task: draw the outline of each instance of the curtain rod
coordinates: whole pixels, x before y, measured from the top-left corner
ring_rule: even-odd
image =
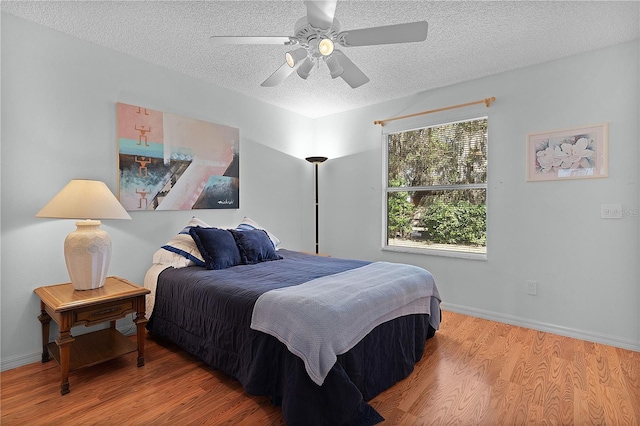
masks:
[[[378,125],[384,126],[386,122],[408,118],[442,111],[465,107],[482,103],[484,103],[488,109],[491,103],[497,99],[494,97],[489,98],[485,98],[485,99],[467,103],[450,106],[445,107],[427,111],[420,112],[416,113],[387,119],[374,121],[374,125],[380,124]]]

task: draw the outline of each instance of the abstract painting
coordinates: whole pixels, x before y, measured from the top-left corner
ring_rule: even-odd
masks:
[[[122,103],[117,103],[117,139],[119,182],[119,200],[127,211],[146,210],[234,209],[239,208],[239,129],[209,122]]]

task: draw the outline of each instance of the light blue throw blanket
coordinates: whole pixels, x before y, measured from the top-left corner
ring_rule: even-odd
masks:
[[[424,269],[409,265],[384,262],[375,262],[358,268],[312,280],[303,284],[269,291],[259,297],[253,309],[251,328],[272,335],[286,345],[291,352],[301,358],[310,377],[316,384],[321,385],[340,354],[347,352],[377,326],[392,319],[411,314],[430,314],[429,323],[435,329],[439,329],[440,317],[440,298],[432,275]]]

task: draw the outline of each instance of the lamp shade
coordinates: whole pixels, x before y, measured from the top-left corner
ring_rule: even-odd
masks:
[[[312,157],[307,157],[305,158],[306,160],[307,161],[314,164],[320,164],[327,160],[328,159],[327,157],[319,156],[310,156]]]
[[[104,182],[92,180],[73,179],[52,199],[36,214],[36,217],[45,218],[88,219],[131,219],[131,217],[109,189]]]
[[[289,67],[293,68],[302,60],[307,58],[307,50],[301,47],[293,51],[285,53],[285,57],[286,61]]]
[[[303,79],[307,79],[312,70],[314,66],[314,61],[313,61],[309,58],[307,58],[299,67],[297,70],[297,74]]]
[[[344,71],[343,67],[340,64],[337,56],[333,55],[326,60],[326,62],[328,67],[330,71],[331,78],[335,78],[342,75]]]
[[[69,234],[65,240],[64,246],[65,262],[74,290],[90,290],[102,287],[106,278],[112,251],[111,239],[105,230],[100,229],[101,221],[91,219],[132,219],[105,184],[99,181],[77,179],[70,182],[48,203],[37,213],[35,217],[48,218],[83,219],[76,222],[77,229]]]
[[[318,48],[319,53],[324,56],[329,56],[334,50],[334,44],[332,40],[327,38],[323,38],[319,43]]]

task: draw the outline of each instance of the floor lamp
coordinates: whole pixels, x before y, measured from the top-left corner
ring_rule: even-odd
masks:
[[[327,160],[327,157],[313,156],[315,157],[307,157],[306,160],[314,165],[315,171],[315,253],[318,254],[319,252],[319,243],[318,220],[318,208],[319,204],[318,201],[318,165],[322,163]]]

